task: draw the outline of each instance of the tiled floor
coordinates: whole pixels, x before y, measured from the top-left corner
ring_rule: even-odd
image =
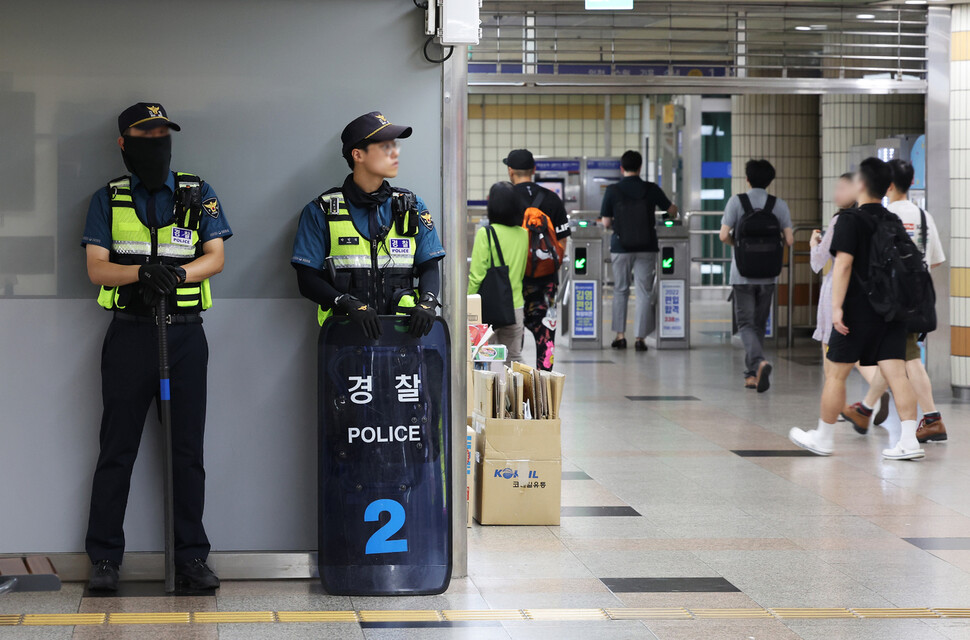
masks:
[[[206,611],[581,609],[598,620],[569,621],[565,612],[544,620],[491,620],[469,622],[259,623],[0,627],[0,640],[23,638],[262,638],[569,639],[573,638],[746,639],[970,639],[970,620],[943,618],[907,619],[803,619],[783,616],[779,608],[970,608],[970,440],[962,427],[970,417],[970,406],[948,402],[946,389],[937,395],[952,436],[949,444],[929,446],[924,462],[884,462],[878,455],[886,440],[882,429],[861,437],[848,427],[839,427],[836,456],[823,459],[795,454],[785,435],[791,426],[812,427],[816,419],[821,376],[813,346],[776,354],[771,391],[760,395],[742,388],[740,351],[720,339],[715,321],[695,327],[696,348],[689,352],[561,351],[558,368],[568,375],[563,426],[563,519],[560,527],[474,527],[469,530],[469,577],[454,581],[446,594],[429,597],[381,598],[331,597],[310,581],[226,582],[216,595],[187,598],[84,598],[81,585],[69,584],[58,594],[0,594],[0,614],[77,612]],[[688,619],[607,620],[601,610],[682,609]],[[860,395],[861,383],[853,377],[849,395]],[[728,610],[741,610],[741,618],[727,620]]]

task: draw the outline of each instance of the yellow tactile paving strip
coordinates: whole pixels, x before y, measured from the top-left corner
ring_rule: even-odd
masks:
[[[668,607],[664,608],[607,608],[469,610],[259,611],[167,612],[25,614],[0,614],[0,626],[50,626],[172,624],[183,624],[286,623],[435,622],[522,621],[547,621],[570,622],[624,620],[662,620],[831,619],[908,619],[931,618],[970,619],[970,608],[699,608]]]

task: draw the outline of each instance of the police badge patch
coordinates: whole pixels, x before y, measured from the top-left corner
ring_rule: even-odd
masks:
[[[422,223],[428,230],[434,230],[434,225],[432,217],[429,211],[420,212],[419,217]]]
[[[219,214],[219,205],[218,201],[214,196],[202,202],[202,206],[206,213],[213,218],[218,218]]]

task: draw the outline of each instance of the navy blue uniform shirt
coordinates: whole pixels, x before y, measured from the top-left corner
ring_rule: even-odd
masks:
[[[174,222],[174,194],[176,186],[175,174],[172,171],[162,188],[152,196],[136,176],[131,176],[131,190],[134,207],[139,220],[147,226],[162,227]],[[108,188],[106,185],[95,193],[90,203],[81,246],[91,244],[112,250],[112,243],[110,220],[110,201]],[[233,235],[216,193],[208,183],[203,183],[201,197],[205,206],[201,217],[199,233],[203,243],[218,238],[227,239]],[[156,220],[147,220],[147,205],[149,197],[154,197],[155,203]],[[210,200],[215,200],[215,208],[211,206]]]
[[[325,214],[315,200],[305,206],[301,213],[298,229],[295,239],[291,263],[305,265],[325,271],[325,260],[329,254],[329,237]],[[421,220],[418,224],[418,231],[414,262],[415,266],[444,257],[445,252],[432,223],[425,223]],[[345,199],[344,203],[347,207],[356,228],[363,237],[369,240],[371,235],[371,216],[368,210],[356,207]],[[391,198],[387,199],[377,210],[377,228],[384,226],[390,227],[392,223]],[[427,213],[427,207],[421,197],[416,197],[417,210],[421,214]]]

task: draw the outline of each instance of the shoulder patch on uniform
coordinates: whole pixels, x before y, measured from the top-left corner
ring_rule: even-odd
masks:
[[[434,224],[433,219],[429,211],[425,210],[418,215],[423,225],[429,230],[434,230]]]
[[[220,212],[219,208],[219,204],[217,198],[211,197],[202,202],[202,206],[206,213],[213,218],[218,218]]]

